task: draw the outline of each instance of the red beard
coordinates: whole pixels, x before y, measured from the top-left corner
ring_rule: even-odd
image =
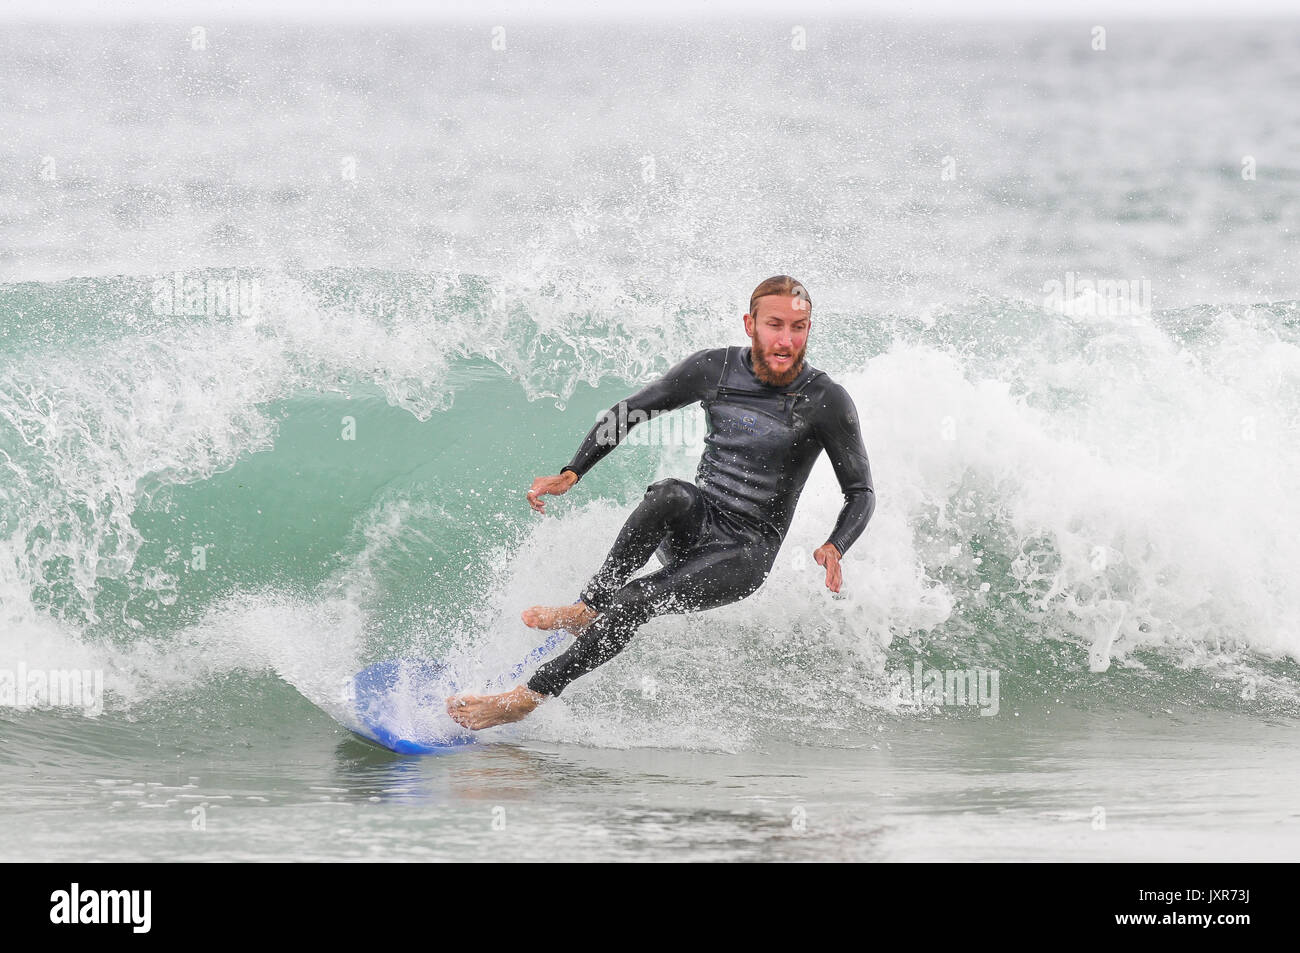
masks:
[[[754,372],[759,381],[770,386],[784,387],[793,382],[802,371],[806,349],[806,345],[796,354],[786,370],[782,371],[772,366],[767,360],[768,352],[761,349],[757,342],[753,340],[751,348],[751,355],[754,367]]]

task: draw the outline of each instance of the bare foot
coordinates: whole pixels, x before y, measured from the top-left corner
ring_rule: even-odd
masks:
[[[575,635],[579,634],[586,629],[599,614],[580,601],[572,605],[555,607],[534,606],[521,612],[521,617],[525,624],[531,627],[544,630],[563,629]]]
[[[506,693],[479,696],[466,694],[449,697],[446,701],[448,715],[457,723],[472,730],[477,730],[518,721],[530,714],[548,696],[532,691],[522,684]]]

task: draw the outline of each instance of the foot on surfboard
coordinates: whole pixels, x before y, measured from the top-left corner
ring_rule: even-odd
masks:
[[[546,696],[530,691],[526,686],[519,686],[508,692],[488,695],[463,694],[450,697],[446,700],[446,708],[450,717],[462,727],[477,731],[486,728],[518,721],[530,714]]]

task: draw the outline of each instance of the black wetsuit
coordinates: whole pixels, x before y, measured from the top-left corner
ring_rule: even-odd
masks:
[[[626,436],[627,429],[656,412],[667,412],[700,400],[707,414],[708,430],[695,484],[672,478],[653,484],[624,526],[604,563],[579,598],[601,614],[564,654],[540,667],[526,685],[546,695],[558,695],[569,682],[609,660],[627,645],[637,628],[655,615],[713,608],[743,599],[761,586],[774,562],[811,469],[822,450],[826,449],[846,499],[829,540],[843,555],[865,529],[875,507],[874,489],[854,405],[846,390],[806,363],[798,377],[784,388],[765,385],[753,373],[750,348],[734,347],[698,351],[623,403],[610,409],[589,433],[568,467],[581,477]],[[658,551],[663,569],[628,581]]]

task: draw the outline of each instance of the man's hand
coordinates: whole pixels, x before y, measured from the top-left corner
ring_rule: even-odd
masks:
[[[837,594],[840,590],[842,581],[842,573],[840,565],[841,552],[832,544],[828,542],[815,550],[813,557],[816,563],[826,568],[826,587]]]
[[[537,512],[544,513],[545,509],[545,502],[539,498],[546,494],[557,495],[562,495],[579,480],[577,474],[571,470],[567,470],[556,476],[538,477],[533,482],[531,487],[526,496],[530,506]]]

